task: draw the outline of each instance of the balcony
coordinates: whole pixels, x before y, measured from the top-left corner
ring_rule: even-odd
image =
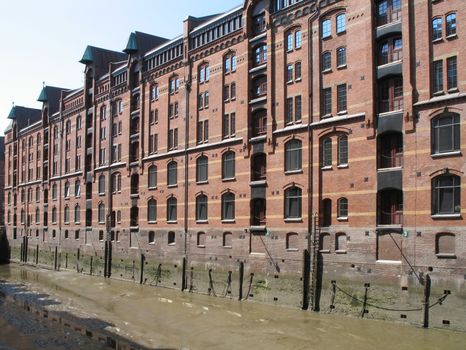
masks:
[[[388,133],[382,135],[378,137],[378,169],[401,168],[403,165],[403,137],[402,133]]]
[[[403,225],[403,192],[398,189],[394,189],[390,188],[379,191],[377,197],[377,226],[399,226]]]
[[[265,153],[261,153],[254,155],[251,159],[251,186],[260,185],[265,185],[266,183],[266,157]]]

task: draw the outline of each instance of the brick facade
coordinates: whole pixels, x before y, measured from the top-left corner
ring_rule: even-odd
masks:
[[[299,272],[315,216],[320,234],[320,248],[325,266],[336,266],[346,272],[357,266],[366,266],[383,276],[389,272],[408,272],[408,262],[419,269],[440,268],[457,275],[464,273],[466,245],[464,217],[466,210],[464,143],[466,136],[465,112],[466,104],[466,52],[461,43],[466,34],[463,18],[466,13],[466,5],[462,0],[412,2],[398,1],[324,0],[318,1],[245,1],[244,5],[219,16],[185,19],[182,36],[169,40],[142,33],[132,33],[124,54],[88,46],[81,62],[85,65],[85,87],[73,90],[45,86],[39,99],[44,104],[41,111],[15,107],[10,116],[12,124],[6,131],[5,192],[7,231],[14,246],[24,234],[37,244],[100,251],[106,238],[114,240],[116,254],[129,255],[141,252],[175,261],[186,255],[192,262],[209,262],[227,266],[243,259],[257,267],[275,265],[285,272]],[[234,170],[226,164],[229,155],[234,158]],[[433,29],[441,19],[441,32]],[[157,207],[149,216],[149,205]]]

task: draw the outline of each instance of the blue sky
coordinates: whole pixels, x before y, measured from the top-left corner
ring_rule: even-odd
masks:
[[[182,34],[183,27],[182,22],[187,15],[202,16],[223,12],[242,4],[243,0],[180,0],[174,1],[140,0],[25,0],[7,1],[0,1],[0,32],[1,36],[0,63],[0,135],[9,123],[7,117],[13,102],[18,105],[36,108],[42,107],[36,100],[41,90],[43,81],[49,85],[70,88],[82,87],[84,66],[78,62],[88,44],[120,51],[124,48],[130,32],[136,30],[168,38]]]

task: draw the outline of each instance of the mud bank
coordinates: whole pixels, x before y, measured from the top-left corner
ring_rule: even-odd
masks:
[[[211,297],[162,288],[154,288],[116,280],[107,280],[64,271],[60,273],[17,265],[0,267],[0,279],[5,280],[0,285],[0,290],[32,314],[47,315],[48,326],[53,329],[61,327],[96,343],[101,341],[113,348],[130,348],[132,343],[134,348],[213,349],[243,349],[253,347],[257,349],[356,349],[360,350],[379,349],[461,349],[466,341],[466,334],[440,330],[429,330],[371,320],[356,319],[334,315],[326,315],[248,302],[239,303],[228,298]]]

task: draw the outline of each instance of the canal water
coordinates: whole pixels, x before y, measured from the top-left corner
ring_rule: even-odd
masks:
[[[23,291],[33,291],[42,295],[40,300],[54,300],[53,305],[65,314],[97,320],[120,337],[133,341],[147,348],[202,349],[332,349],[356,350],[413,349],[466,349],[466,334],[446,330],[424,329],[380,321],[359,319],[335,315],[326,315],[305,311],[270,306],[247,301],[241,302],[226,298],[211,297],[161,288],[154,288],[117,280],[108,280],[77,274],[73,272],[56,272],[12,264],[8,266],[0,266],[0,291],[6,292],[12,286],[21,286]]]

